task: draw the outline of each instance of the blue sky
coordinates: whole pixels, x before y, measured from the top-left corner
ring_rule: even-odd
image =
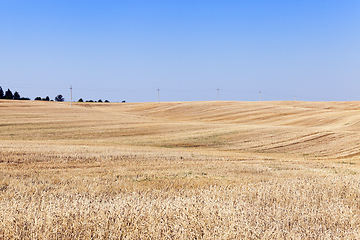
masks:
[[[69,85],[73,85],[73,99],[84,99],[137,102],[157,101],[157,88],[160,88],[160,101],[217,100],[217,88],[220,88],[220,100],[257,101],[261,90],[263,100],[294,100],[313,101],[351,101],[360,100],[360,1],[281,0],[227,1],[182,1],[68,1],[64,0],[40,1],[0,0],[0,85],[4,90],[8,88],[32,99],[37,96],[54,98],[58,93],[70,100]]]

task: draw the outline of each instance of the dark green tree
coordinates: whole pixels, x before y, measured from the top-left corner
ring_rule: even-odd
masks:
[[[10,89],[8,89],[5,94],[5,99],[13,99],[14,95],[13,97],[13,94]]]
[[[62,102],[65,100],[63,96],[60,94],[55,97],[55,101]]]
[[[101,103],[104,102],[100,99],[97,101]]]
[[[0,99],[3,99],[4,97],[4,92],[1,86],[0,87]]]
[[[79,102],[83,102],[83,99],[81,98],[77,101]]]
[[[37,97],[33,100],[42,100],[41,97]]]
[[[20,100],[20,95],[16,90],[13,96],[13,99],[16,100]]]

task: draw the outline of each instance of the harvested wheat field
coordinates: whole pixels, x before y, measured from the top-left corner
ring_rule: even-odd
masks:
[[[156,103],[78,103],[74,104],[36,101],[10,101],[0,100],[0,239],[360,239],[360,102],[188,102]]]

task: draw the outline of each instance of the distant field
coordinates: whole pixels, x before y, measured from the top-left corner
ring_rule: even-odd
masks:
[[[0,101],[0,239],[360,239],[360,102],[188,102],[156,103],[76,103],[71,106],[67,103],[32,101]]]

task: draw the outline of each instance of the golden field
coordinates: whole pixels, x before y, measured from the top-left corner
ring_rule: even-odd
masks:
[[[73,103],[65,103],[34,101],[0,101],[0,239],[360,239],[360,106],[360,102],[188,102],[156,103]]]

